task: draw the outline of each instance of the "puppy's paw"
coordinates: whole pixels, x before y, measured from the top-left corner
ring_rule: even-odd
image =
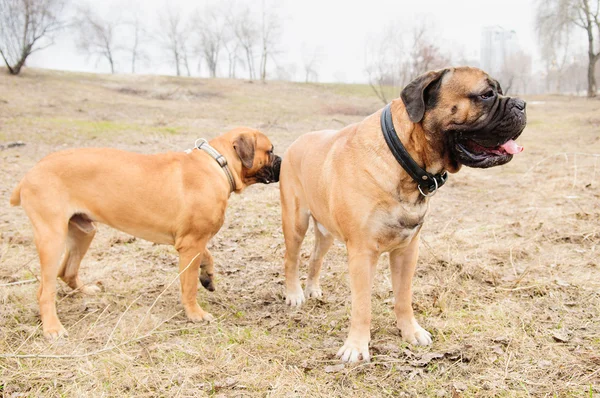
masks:
[[[357,362],[361,360],[365,362],[370,362],[370,357],[368,345],[368,341],[366,342],[355,342],[348,339],[342,347],[338,351],[336,355],[339,358],[344,362]]]
[[[211,322],[214,320],[214,316],[198,307],[199,308],[197,308],[193,310],[188,310],[187,309],[186,314],[189,320],[193,322]]]
[[[305,291],[305,295],[309,298],[322,298],[322,291],[319,285],[317,285],[307,284]]]
[[[300,288],[299,290],[292,292],[288,291],[286,294],[286,304],[292,307],[299,307],[304,303],[305,299],[304,293]]]
[[[64,337],[68,337],[68,333],[61,323],[58,321],[49,327],[44,325],[43,329],[43,333],[45,338],[50,341],[55,341],[59,339]]]
[[[401,332],[403,340],[413,345],[417,345],[426,346],[432,344],[432,337],[430,333],[419,325],[414,318],[411,321],[401,325],[399,321],[399,328]]]
[[[83,294],[92,296],[97,294],[97,293],[101,292],[101,287],[96,284],[92,284],[90,285],[86,285],[82,286],[80,290]]]

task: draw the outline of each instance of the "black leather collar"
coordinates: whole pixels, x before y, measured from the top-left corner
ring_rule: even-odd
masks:
[[[388,104],[383,110],[381,117],[381,126],[385,140],[390,150],[397,161],[416,183],[421,194],[426,197],[431,196],[447,181],[448,173],[446,172],[434,175],[421,168],[412,158],[401,142],[394,128],[391,111],[391,104]]]

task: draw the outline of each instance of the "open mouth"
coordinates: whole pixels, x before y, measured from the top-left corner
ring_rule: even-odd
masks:
[[[524,148],[516,143],[513,139],[511,139],[502,144],[495,147],[486,147],[470,139],[467,139],[462,142],[458,142],[457,144],[460,148],[462,152],[474,159],[480,159],[482,160],[491,156],[500,156],[513,155],[522,152]]]
[[[485,146],[469,138],[456,139],[454,147],[459,161],[463,164],[470,167],[485,168],[501,165],[510,161],[514,155],[522,152],[524,148],[515,142],[514,137],[496,146]]]

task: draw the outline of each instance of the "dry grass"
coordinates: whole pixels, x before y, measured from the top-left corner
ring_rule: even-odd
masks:
[[[21,140],[27,145],[0,150],[0,392],[5,396],[236,396],[592,396],[600,393],[600,165],[599,101],[561,97],[528,98],[529,127],[519,141],[527,149],[510,164],[491,170],[464,170],[454,176],[432,201],[424,232],[414,292],[417,318],[434,336],[434,345],[422,349],[401,344],[391,309],[391,285],[385,257],[381,260],[373,292],[372,363],[341,367],[333,356],[346,337],[350,307],[345,248],[337,243],[328,254],[322,280],[324,300],[310,300],[300,311],[286,308],[283,298],[283,249],[277,186],[255,186],[230,201],[226,223],[211,245],[217,267],[216,292],[199,291],[200,303],[218,318],[212,325],[187,323],[180,306],[175,250],[138,240],[103,226],[81,267],[84,281],[100,281],[104,292],[94,297],[81,296],[60,284],[58,312],[71,337],[51,345],[41,337],[36,293],[39,268],[28,222],[21,208],[8,208],[9,193],[25,171],[46,154],[69,146],[110,146],[147,153],[189,148],[197,137],[211,137],[239,124],[261,127],[272,138],[279,154],[299,135],[312,129],[333,128],[362,119],[361,112],[381,106],[365,86],[296,84],[274,82],[266,85],[241,81],[132,76],[108,76],[28,70],[22,77],[13,78],[0,74],[0,144]],[[305,264],[313,241],[309,234],[302,253]]]

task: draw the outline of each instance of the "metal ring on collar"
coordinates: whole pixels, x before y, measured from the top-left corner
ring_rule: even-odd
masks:
[[[418,185],[418,189],[421,194],[425,197],[429,197],[434,196],[438,189],[438,183],[436,178],[433,178],[434,184],[435,182],[435,187],[432,191],[427,194],[424,193],[421,187],[421,185]]]
[[[200,138],[196,140],[194,146],[195,148],[199,148],[204,144],[208,143],[208,141],[207,140],[203,138]],[[201,142],[200,147],[198,144],[199,140]]]

